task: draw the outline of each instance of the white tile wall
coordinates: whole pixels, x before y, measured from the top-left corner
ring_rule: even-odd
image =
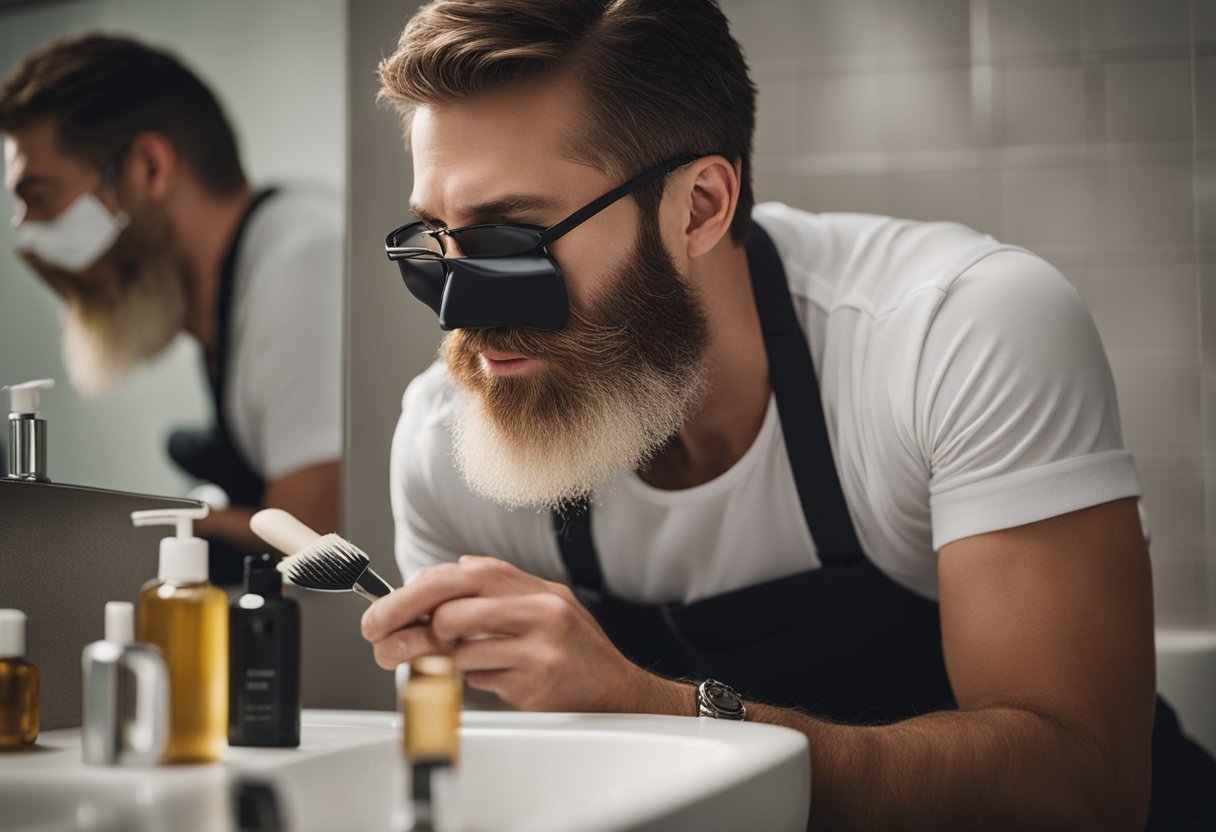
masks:
[[[1000,59],[1076,53],[1082,48],[1082,0],[989,0],[990,39],[994,57]]]
[[[1069,66],[1044,66],[1009,68],[999,73],[1003,86],[1003,105],[1001,115],[1002,139],[1006,144],[1062,143],[1083,142],[1086,138],[1086,100],[1085,69],[1079,65]]]
[[[1157,61],[1141,61],[1107,64],[1105,70],[1106,105],[1105,111],[1107,140],[1119,142],[1142,141],[1190,141],[1192,137],[1192,114],[1191,61],[1183,59]]]
[[[1159,619],[1175,623],[1216,623],[1216,52],[1216,1],[1196,0],[805,0],[792,10],[788,0],[725,0],[725,9],[757,73],[761,95],[757,194],[820,211],[863,211],[961,221],[1043,254],[1066,274],[1092,309],[1115,373],[1127,443],[1139,465],[1156,536],[1153,554]]]

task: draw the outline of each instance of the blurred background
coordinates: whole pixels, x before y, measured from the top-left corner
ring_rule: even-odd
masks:
[[[1046,256],[1076,285],[1097,321],[1118,385],[1125,440],[1135,457],[1153,527],[1152,550],[1158,623],[1196,627],[1216,627],[1216,3],[1211,0],[722,0],[760,91],[755,163],[757,197],[817,211],[857,211],[961,222]],[[346,430],[343,533],[371,554],[381,574],[397,583],[387,488],[389,443],[406,383],[433,360],[439,334],[432,313],[408,297],[382,251],[384,233],[404,220],[412,180],[395,115],[375,106],[375,68],[418,3],[398,0],[97,0],[21,2],[0,2],[0,72],[7,72],[21,55],[57,35],[96,28],[124,32],[173,49],[211,84],[235,121],[247,170],[255,184],[303,181],[329,186],[346,197],[348,223]],[[188,488],[161,454],[168,426],[209,419],[197,356],[186,342],[101,402],[83,402],[67,387],[58,347],[58,308],[53,298],[11,254],[12,232],[0,222],[0,384],[53,375],[63,384],[47,397],[53,479],[174,495]],[[357,634],[361,600],[313,597],[306,601],[305,704],[332,707],[392,707],[392,685]],[[0,213],[11,214],[11,200],[0,194]]]

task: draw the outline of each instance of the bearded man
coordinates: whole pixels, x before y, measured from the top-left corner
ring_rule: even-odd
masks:
[[[711,0],[436,0],[413,17],[381,70],[382,96],[403,110],[414,166],[413,221],[389,233],[385,247],[410,292],[435,310],[447,335],[439,362],[408,386],[391,453],[398,561],[410,582],[367,610],[362,630],[384,668],[431,653],[448,653],[470,683],[524,709],[680,714],[778,723],[806,735],[814,779],[811,828],[1131,829],[1213,821],[1213,766],[1154,695],[1152,594],[1134,467],[1122,443],[1111,375],[1092,321],[1065,277],[1037,256],[954,224],[804,212],[780,204],[753,206],[749,169],[755,88],[722,13]]]
[[[252,190],[243,172],[233,131],[212,91],[173,56],[126,38],[86,35],[56,41],[24,57],[0,84],[0,132],[5,133],[5,182],[18,204],[14,224],[20,255],[64,301],[63,352],[72,383],[87,396],[102,394],[185,332],[200,343],[214,402],[216,427],[206,432],[179,431],[170,440],[169,454],[189,473],[223,487],[230,505],[196,524],[199,535],[213,539],[211,580],[229,585],[240,581],[243,554],[262,548],[247,526],[250,514],[264,506],[284,508],[318,529],[336,529],[339,517],[340,383],[342,241],[340,208],[326,195],[293,189]]]

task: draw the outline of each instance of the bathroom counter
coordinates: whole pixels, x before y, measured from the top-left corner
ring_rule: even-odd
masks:
[[[803,830],[810,805],[810,761],[804,736],[775,726],[693,718],[621,715],[535,714],[467,711],[462,715],[460,775],[457,784],[458,828],[468,830],[559,832],[626,830]],[[33,749],[0,755],[0,830],[164,830],[206,832],[244,829],[307,830],[406,830],[411,823],[405,801],[406,770],[400,754],[400,720],[396,713],[305,710],[299,749],[229,748],[219,764],[127,768],[89,767],[81,762],[79,729],[48,730]]]

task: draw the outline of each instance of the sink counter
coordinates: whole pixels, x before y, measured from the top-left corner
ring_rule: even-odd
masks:
[[[553,832],[628,830],[803,830],[809,807],[810,763],[805,739],[796,732],[772,726],[691,718],[629,715],[549,714],[466,711],[462,715],[460,768],[456,784],[459,830]],[[248,829],[332,832],[338,829],[409,830],[410,820],[405,798],[406,770],[400,754],[400,716],[391,712],[305,710],[300,749],[229,748],[220,764],[124,768],[85,766],[81,760],[78,728],[45,732],[34,749],[0,755],[0,830],[173,830],[177,832]],[[237,820],[238,794],[243,811]]]

